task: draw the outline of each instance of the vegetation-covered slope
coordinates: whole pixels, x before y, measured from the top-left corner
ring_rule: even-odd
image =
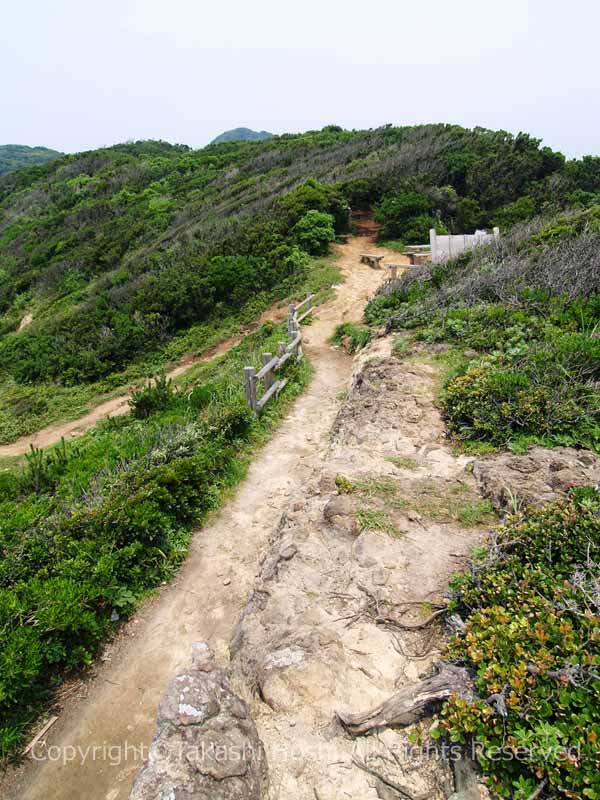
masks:
[[[0,145],[0,176],[15,170],[34,165],[47,163],[61,156],[60,152],[44,147],[31,147],[23,145],[18,145],[11,144],[7,145]]]
[[[213,139],[211,144],[216,144],[235,141],[259,141],[269,139],[274,135],[266,131],[257,131],[244,127],[239,127],[224,132]]]
[[[103,384],[104,390],[123,382],[132,365],[163,358],[167,344],[192,327],[197,330],[230,318],[251,298],[281,292],[281,287],[303,270],[303,251],[319,251],[319,239],[332,230],[324,219],[305,217],[308,212],[331,214],[336,233],[346,229],[349,207],[376,205],[389,237],[426,229],[432,220],[455,231],[532,213],[592,200],[600,187],[599,158],[570,162],[528,136],[442,125],[348,131],[332,126],[317,132],[277,137],[263,142],[231,142],[196,150],[160,142],[139,142],[70,156],[0,178],[0,391],[9,402],[0,418],[0,437],[5,441],[33,428],[33,416],[47,420],[54,398],[67,386]],[[18,417],[9,408],[21,408]]]
[[[412,330],[416,338],[432,342],[445,341],[469,352],[446,384],[443,400],[449,427],[458,438],[473,445],[522,447],[529,443],[579,445],[600,451],[600,205],[587,210],[573,211],[546,220],[541,218],[517,228],[497,245],[478,249],[444,265],[416,268],[370,303],[366,315],[371,322],[388,322],[389,327]]]
[[[511,494],[511,514],[492,538],[491,549],[477,554],[469,572],[454,579],[455,607],[466,622],[445,657],[474,671],[479,699],[472,702],[451,698],[433,735],[465,744],[477,756],[495,796],[527,800],[533,797],[600,798],[598,744],[600,733],[599,545],[600,495],[592,486],[574,490],[569,496],[542,509],[523,508],[522,499]],[[415,268],[385,288],[367,307],[366,320],[401,332],[396,350],[400,356],[410,342],[446,343],[453,366],[442,392],[442,407],[455,442],[477,452],[507,446],[519,453],[530,444],[582,446],[600,452],[600,206],[596,205],[519,224],[497,244],[474,250],[447,264]]]

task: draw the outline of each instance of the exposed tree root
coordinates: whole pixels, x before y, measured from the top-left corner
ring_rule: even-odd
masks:
[[[417,797],[409,792],[406,788],[396,783],[386,776],[378,772],[360,760],[356,757],[353,757],[352,762],[360,769],[376,778],[387,787],[393,790],[403,797],[408,798],[408,800],[421,800],[421,796]]]
[[[350,736],[358,736],[383,727],[407,726],[430,713],[452,694],[467,700],[474,700],[476,696],[472,675],[467,669],[440,662],[435,662],[436,674],[414,685],[402,689],[375,708],[367,712],[355,714],[338,711],[336,715]]]
[[[393,618],[385,616],[380,616],[376,617],[375,621],[377,624],[388,625],[403,630],[420,630],[427,627],[441,615],[447,612],[447,607],[444,607],[435,611],[424,621],[416,623],[403,623]]]

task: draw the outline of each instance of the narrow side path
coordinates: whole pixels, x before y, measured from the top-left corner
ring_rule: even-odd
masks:
[[[16,457],[29,452],[31,444],[37,448],[44,448],[60,442],[61,438],[69,439],[80,435],[92,428],[100,421],[110,416],[120,416],[128,413],[131,394],[127,393],[104,401],[82,416],[74,420],[54,423],[34,433],[25,435],[11,443],[0,446],[0,458]],[[244,338],[243,333],[226,339],[199,356],[185,355],[178,364],[167,371],[167,377],[173,379],[184,373],[195,364],[206,362],[224,354]],[[278,300],[253,323],[252,329],[259,327],[266,320],[280,321],[287,316],[287,303]]]
[[[386,275],[359,263],[359,252],[374,246],[363,237],[355,237],[339,248],[341,258],[339,264],[345,279],[333,300],[321,307],[313,324],[305,329],[305,350],[316,370],[313,382],[293,407],[287,420],[258,454],[238,492],[213,521],[194,535],[189,556],[174,582],[145,604],[106,651],[96,670],[96,677],[85,685],[86,697],[70,698],[60,718],[47,736],[48,753],[72,756],[73,760],[29,760],[19,769],[0,778],[0,796],[22,800],[126,800],[140,763],[138,747],[148,746],[153,735],[157,702],[176,670],[188,664],[193,641],[208,640],[221,663],[229,659],[228,643],[251,590],[269,537],[291,495],[298,492],[327,450],[329,431],[341,404],[341,390],[348,386],[353,366],[352,359],[327,343],[337,324],[343,321],[360,321],[365,304]]]

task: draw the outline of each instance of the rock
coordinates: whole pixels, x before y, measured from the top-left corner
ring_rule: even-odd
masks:
[[[348,495],[334,495],[327,503],[323,511],[323,516],[326,523],[331,527],[338,531],[349,534],[353,536],[358,536],[360,532],[360,527],[355,515],[355,504],[353,499]]]
[[[268,789],[267,763],[263,746],[245,703],[232,692],[206,643],[200,641],[192,647],[192,667],[172,680],[160,702],[157,717],[157,732],[152,743],[148,760],[138,775],[130,795],[130,800],[229,800],[262,800]]]
[[[522,505],[540,506],[557,499],[573,487],[582,486],[594,486],[600,479],[600,458],[588,451],[581,451],[566,447],[548,448],[532,445],[525,456],[517,456],[511,453],[499,453],[490,455],[474,462],[473,474],[483,495],[491,500],[496,509],[503,511],[511,508],[515,499]]]

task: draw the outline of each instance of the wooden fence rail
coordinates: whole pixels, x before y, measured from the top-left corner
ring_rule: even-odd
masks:
[[[257,371],[253,366],[245,366],[244,373],[246,397],[249,407],[257,413],[260,413],[270,400],[279,394],[286,384],[288,379],[275,380],[274,373],[281,369],[290,358],[296,357],[299,361],[302,357],[302,335],[300,322],[312,313],[314,309],[313,302],[314,295],[310,295],[298,305],[290,304],[288,310],[287,329],[290,342],[279,342],[278,349],[278,355],[274,356],[271,352],[262,354],[262,368]],[[257,392],[257,384],[262,381],[264,392],[259,398]],[[299,317],[298,314],[300,309],[305,309]]]

